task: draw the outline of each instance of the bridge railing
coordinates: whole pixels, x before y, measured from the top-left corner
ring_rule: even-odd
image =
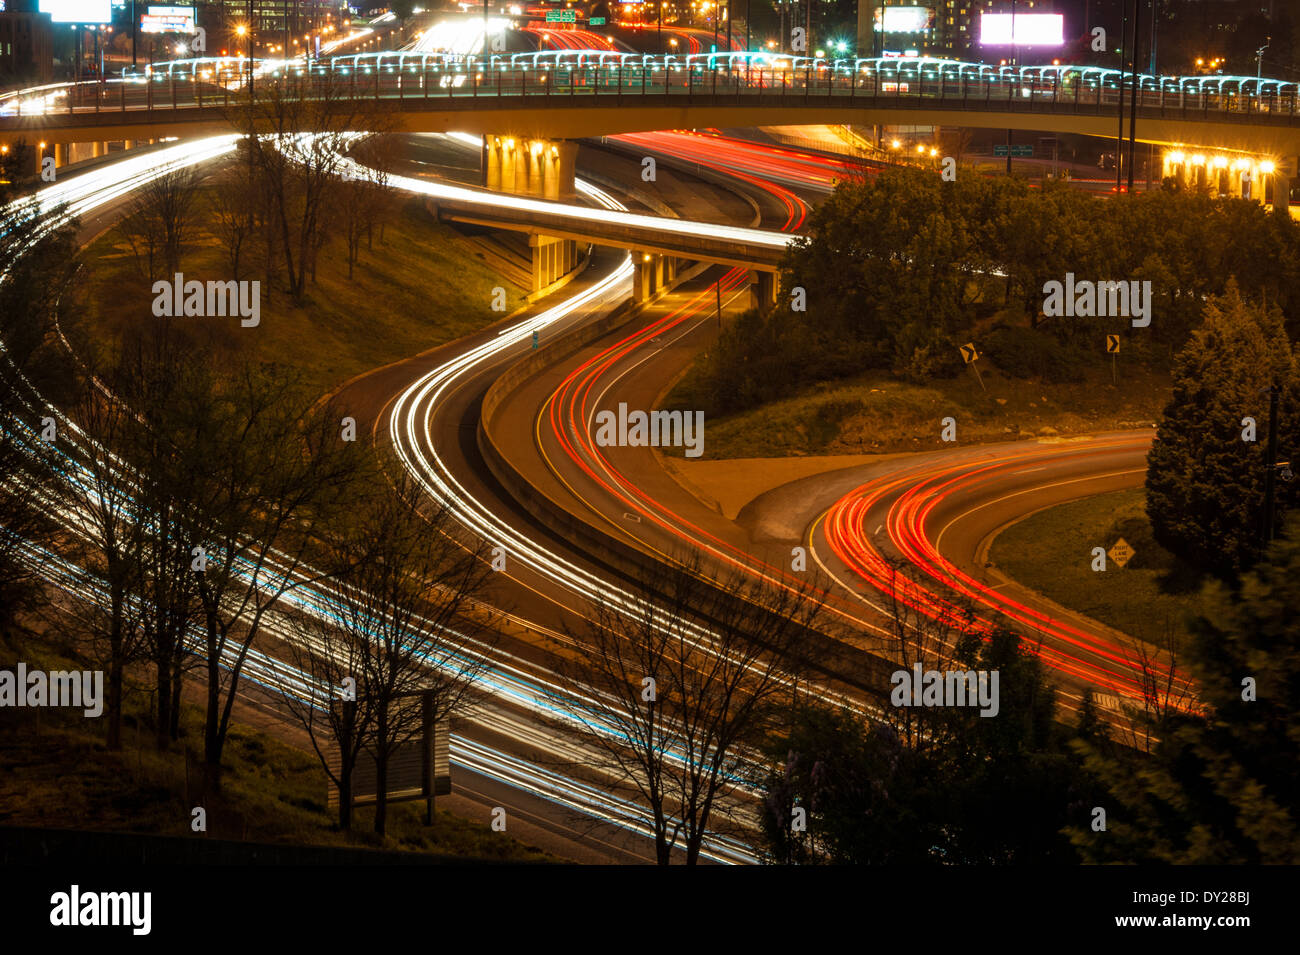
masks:
[[[391,52],[343,56],[317,61],[261,61],[254,65],[253,90],[289,87],[305,96],[343,95],[361,99],[415,101],[442,99],[469,109],[478,98],[612,98],[618,102],[645,97],[772,105],[802,101],[905,107],[912,104],[966,110],[1104,113],[1135,97],[1141,115],[1238,119],[1270,123],[1300,124],[1300,89],[1295,83],[1251,77],[1122,77],[1118,72],[1099,68],[1052,66],[1012,68],[938,60],[837,60],[745,54],[668,57],[565,50],[531,55],[476,57]],[[31,98],[0,99],[0,117],[21,118],[54,114],[237,106],[246,100],[250,77],[247,59],[231,57],[188,60],[152,66],[148,75],[75,84]]]

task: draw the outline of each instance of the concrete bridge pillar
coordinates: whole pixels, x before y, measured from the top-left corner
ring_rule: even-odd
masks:
[[[771,272],[756,270],[750,270],[749,275],[750,307],[762,312],[768,311],[776,302],[777,288],[776,275]]]
[[[532,292],[539,292],[576,268],[578,258],[576,241],[544,235],[529,235],[529,243],[532,248],[532,269],[533,273]]]
[[[55,165],[57,169],[64,166],[69,163],[69,145],[64,143],[55,143],[54,148]]]
[[[1211,195],[1215,197],[1230,195],[1230,186],[1231,170],[1226,159],[1222,157],[1216,157],[1212,165],[1206,167],[1211,189]]]
[[[1271,177],[1272,182],[1273,208],[1274,212],[1285,217],[1290,217],[1290,194],[1292,179],[1296,171],[1297,161],[1292,159],[1278,162]]]
[[[484,156],[485,166],[485,185],[487,189],[494,191],[502,191],[502,158],[503,142],[500,137],[492,136],[487,136]]]
[[[577,149],[577,144],[569,141],[560,140],[550,142],[545,197],[554,200],[571,200],[575,194],[575,172]]]
[[[1244,170],[1249,167],[1245,160],[1235,160],[1227,171],[1227,180],[1228,184],[1227,193],[1230,198],[1243,198],[1243,185],[1242,178]]]
[[[527,139],[505,136],[488,135],[487,139],[485,184],[488,189],[555,200],[568,200],[574,196],[574,172],[578,144],[562,140]]]
[[[656,261],[661,257],[648,253],[634,253],[633,297],[635,302],[643,302],[651,298],[657,289],[655,282],[658,266]]]

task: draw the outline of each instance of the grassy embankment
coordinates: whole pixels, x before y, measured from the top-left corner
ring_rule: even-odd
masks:
[[[1006,529],[994,539],[989,556],[993,563],[1010,577],[1061,604],[1137,638],[1156,644],[1164,644],[1169,633],[1179,637],[1187,633],[1187,621],[1203,609],[1199,578],[1189,568],[1154,540],[1145,512],[1145,490],[1134,488],[1055,506],[1031,515]],[[1121,537],[1131,545],[1136,554],[1123,569],[1109,561],[1106,572],[1093,572],[1090,560],[1080,559],[1102,540],[1108,549]]]
[[[318,275],[301,304],[263,285],[260,326],[242,329],[237,318],[188,318],[176,323],[183,333],[251,359],[285,364],[301,371],[307,385],[325,393],[356,374],[421,352],[489,325],[503,315],[489,309],[494,286],[507,289],[508,312],[521,305],[525,292],[498,277],[417,203],[409,202],[389,224],[383,243],[362,252],[353,281],[347,281],[345,260],[338,244],[322,252]],[[57,711],[7,709],[0,713],[0,825],[76,828],[192,837],[184,750],[158,751],[153,746],[143,699],[128,706],[122,752],[110,752],[104,745],[101,723]],[[325,804],[325,776],[314,755],[247,725],[235,725],[225,752],[227,769],[221,798],[208,800],[209,831],[214,837],[299,845],[383,847],[470,857],[531,861],[548,857],[503,835],[440,811],[434,828],[422,826],[422,809],[411,803],[391,806],[386,841],[366,832],[372,811],[358,809],[353,835],[339,832]],[[65,309],[64,329],[80,351],[90,341],[110,344],[135,323],[153,321],[151,287],[125,241],[111,229],[89,246],[72,308]],[[230,267],[215,237],[199,229],[188,244],[181,267],[187,279],[230,279]],[[31,667],[62,669],[71,647],[59,651],[45,637],[23,641],[21,657]],[[186,703],[180,745],[202,749],[201,711]],[[0,663],[10,667],[19,657],[17,646],[0,642]],[[250,263],[241,278],[262,279]]]
[[[248,358],[291,365],[324,394],[354,375],[416,354],[485,327],[521,305],[526,292],[499,277],[447,228],[435,222],[418,200],[404,203],[387,227],[382,245],[376,232],[373,251],[363,247],[353,280],[348,281],[345,252],[339,240],[322,251],[315,283],[309,283],[304,301],[296,305],[284,292],[262,285],[260,325],[242,329],[237,318],[181,318],[176,326]],[[65,310],[76,318],[64,320],[73,342],[113,342],[121,332],[141,322],[160,321],[152,315],[153,293],[126,241],[110,229],[87,248],[76,308]],[[186,280],[227,280],[232,277],[226,255],[212,235],[200,229],[188,245],[181,267]],[[491,311],[492,290],[499,285],[507,290],[507,312]],[[263,280],[255,261],[241,266],[242,279]]]
[[[1121,371],[1120,386],[1112,386],[1110,367],[1088,369],[1081,382],[1061,383],[1011,378],[989,367],[982,369],[985,391],[971,373],[918,386],[883,374],[819,384],[801,390],[797,395],[732,414],[708,417],[708,454],[711,459],[898,452],[939,449],[942,417],[956,418],[960,444],[1014,440],[1052,434],[1064,435],[1151,426],[1158,418],[1169,397],[1169,383],[1166,375],[1141,368]],[[668,407],[700,408],[693,386],[699,365],[692,368],[664,401]]]
[[[147,722],[148,698],[140,692],[127,699],[122,751],[112,752],[105,746],[103,719],[85,719],[80,710],[3,708],[0,712],[0,826],[43,827],[203,838],[190,829],[198,762],[191,761],[188,773],[185,749],[202,750],[202,712],[195,704],[183,703],[181,741],[165,752],[156,749]],[[245,724],[234,723],[227,743],[222,795],[205,799],[209,838],[292,845],[363,848],[430,853],[451,857],[525,862],[556,860],[486,826],[438,810],[433,827],[423,826],[423,804],[403,803],[390,805],[388,835],[382,839],[366,829],[374,823],[372,810],[358,808],[351,835],[337,829],[334,811],[326,808],[325,775],[315,756]],[[58,636],[12,635],[0,642],[0,666],[10,670],[20,658],[33,670],[88,669],[71,646],[58,646]]]

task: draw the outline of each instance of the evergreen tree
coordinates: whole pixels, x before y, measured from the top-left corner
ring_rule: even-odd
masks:
[[[1282,389],[1278,430],[1279,462],[1300,451],[1300,393],[1295,356],[1278,310],[1244,302],[1234,283],[1222,295],[1207,300],[1204,321],[1175,360],[1173,397],[1165,412],[1148,459],[1147,510],[1157,542],[1191,563],[1222,576],[1231,576],[1257,559],[1262,550],[1269,388],[1275,383]],[[1279,515],[1290,498],[1286,482],[1277,482]],[[1245,418],[1253,419],[1255,435],[1251,438]]]
[[[1233,587],[1214,581],[1207,614],[1196,622],[1184,662],[1196,684],[1203,713],[1174,714],[1148,727],[1158,743],[1149,755],[1107,747],[1099,741],[1076,743],[1089,768],[1102,780],[1109,794],[1098,804],[1107,810],[1107,830],[1103,833],[1076,827],[1071,837],[1086,859],[1095,862],[1206,864],[1294,864],[1300,860],[1300,624],[1300,542],[1293,536],[1275,543],[1261,563]]]

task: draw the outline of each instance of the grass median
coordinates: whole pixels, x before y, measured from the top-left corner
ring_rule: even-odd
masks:
[[[1170,635],[1180,639],[1188,633],[1188,621],[1204,610],[1200,579],[1190,568],[1154,540],[1145,512],[1145,489],[1137,488],[1094,496],[1048,508],[1011,525],[994,539],[989,558],[1003,573],[1068,608],[1149,643],[1164,644]],[[1131,546],[1135,554],[1124,568],[1108,559],[1106,572],[1092,571],[1091,550],[1098,545],[1111,549],[1121,537]]]

